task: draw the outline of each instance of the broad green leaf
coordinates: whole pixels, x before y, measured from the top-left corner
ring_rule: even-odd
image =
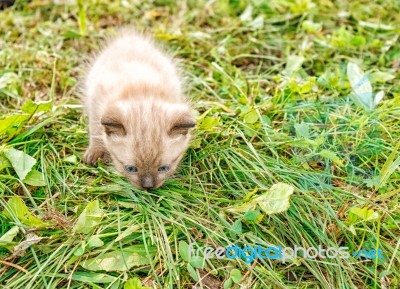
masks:
[[[349,217],[350,223],[354,223],[358,221],[360,219],[363,221],[367,222],[370,221],[375,221],[379,219],[379,214],[373,210],[371,209],[354,207],[350,209],[349,213]]]
[[[45,186],[46,184],[44,180],[44,177],[42,173],[34,169],[32,169],[27,175],[23,181],[25,183],[32,186]]]
[[[370,82],[367,75],[363,73],[357,64],[349,62],[347,68],[347,75],[351,85],[353,92],[351,96],[354,102],[359,106],[367,110],[372,110],[374,107],[374,102],[371,83]]]
[[[13,226],[12,228],[7,231],[4,235],[0,237],[0,247],[2,247],[6,248],[11,251],[12,251],[13,246],[16,244],[13,240],[15,238],[19,231],[19,227],[17,226]]]
[[[286,67],[284,71],[283,70],[283,74],[287,76],[291,76],[300,69],[305,59],[303,56],[291,55],[287,58],[286,65]]]
[[[0,134],[7,133],[12,133],[14,132],[25,124],[28,120],[30,116],[29,114],[20,114],[16,115],[11,115],[1,120],[0,121]]]
[[[74,254],[76,256],[82,256],[85,252],[86,246],[86,242],[84,241],[82,241],[80,245],[80,246],[75,249]]]
[[[289,207],[290,196],[294,193],[294,187],[290,185],[283,183],[277,183],[272,186],[268,191],[255,199],[254,200],[261,208],[266,214],[270,214],[279,213],[287,210]]]
[[[210,117],[206,117],[202,119],[199,125],[199,128],[200,130],[209,131],[211,132],[216,130],[216,126],[217,127],[221,125],[219,119],[217,118]]]
[[[93,228],[95,228],[100,222],[103,216],[103,210],[99,208],[99,202],[100,201],[96,200],[89,203],[80,215],[77,222],[74,227],[75,231],[79,233],[82,233],[87,234],[91,232]]]
[[[52,107],[53,105],[53,101],[46,101],[34,102],[31,100],[28,101],[22,105],[21,110],[29,114],[31,114],[43,111],[45,112],[49,111]]]
[[[263,218],[263,214],[261,214],[259,210],[248,210],[243,216],[243,218],[246,222],[255,223],[257,224],[261,222]]]
[[[124,249],[101,254],[93,258],[84,261],[79,264],[87,270],[96,271],[102,270],[107,271],[127,271],[136,266],[141,266],[150,264],[150,259],[146,256],[146,252],[143,250],[132,250],[125,248]]]
[[[191,256],[189,263],[195,268],[204,268],[205,262],[205,261],[204,257],[200,256]]]
[[[245,114],[244,115],[243,119],[244,123],[249,124],[253,124],[259,121],[259,117],[257,112],[254,108],[247,113]]]
[[[378,71],[371,73],[371,75],[370,76],[372,81],[379,82],[387,82],[393,80],[395,77],[395,75],[391,73],[385,72]]]
[[[337,153],[327,150],[323,149],[325,150],[320,150],[322,151],[318,154],[322,157],[328,159],[333,162],[339,166],[343,166],[343,161],[335,154]]]
[[[18,176],[21,180],[24,180],[27,175],[31,170],[35,164],[37,160],[22,151],[14,149],[15,148],[9,148],[11,149],[6,149],[4,152],[5,157],[9,160]]]
[[[242,233],[242,223],[240,219],[236,221],[235,221],[232,226],[231,229],[232,232],[237,235],[241,235]]]
[[[178,248],[179,250],[179,254],[182,259],[187,262],[189,262],[189,248],[188,244],[184,241],[180,241],[179,244]]]
[[[240,271],[237,269],[233,269],[230,273],[230,277],[234,283],[238,284],[242,279],[242,275]]]
[[[63,161],[66,162],[76,164],[78,161],[77,157],[75,155],[71,155],[69,156],[64,158]]]
[[[224,282],[223,289],[228,289],[232,287],[233,286],[233,282],[231,278],[230,278]]]
[[[190,264],[191,263],[187,263],[187,269],[190,275],[195,282],[198,282],[199,281],[199,277],[196,271]]]
[[[139,279],[135,277],[135,278],[130,279],[126,281],[124,285],[124,289],[141,289],[143,288],[140,279]]]
[[[297,137],[299,138],[304,137],[302,138],[308,139],[310,138],[309,129],[309,124],[303,122],[300,124],[295,124],[294,127],[295,128]]]
[[[10,219],[12,219],[12,215],[16,217],[21,223],[28,226],[37,227],[46,227],[50,225],[52,225],[51,224],[44,222],[31,214],[23,201],[20,197],[16,196],[13,196],[7,203],[6,210],[4,211],[4,215]]]
[[[294,187],[284,183],[276,183],[271,188],[261,195],[249,201],[239,205],[231,207],[226,209],[227,212],[240,213],[245,213],[256,208],[258,204],[266,214],[270,214],[279,213],[285,211],[289,208],[290,195],[294,193]]]
[[[95,248],[100,247],[104,245],[104,242],[97,236],[91,236],[87,242],[88,249],[89,248]]]

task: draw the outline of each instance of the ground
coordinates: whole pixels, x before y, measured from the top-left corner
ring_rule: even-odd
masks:
[[[45,1],[18,2],[12,9],[0,11],[0,266],[0,283],[5,288],[141,288],[197,288],[400,288],[400,173],[399,169],[400,127],[400,13],[400,2],[396,0],[364,1],[297,0],[251,1],[236,0],[216,1]],[[129,24],[151,35],[178,59],[185,75],[187,95],[192,101],[198,122],[191,145],[176,176],[159,189],[149,192],[137,190],[110,166],[89,167],[81,161],[88,143],[87,124],[79,98],[79,82],[87,60],[117,28]],[[246,254],[239,258],[206,258],[188,253],[189,248],[233,246],[328,248],[347,247],[352,256],[326,258],[301,255],[285,259],[257,258],[251,262]]]

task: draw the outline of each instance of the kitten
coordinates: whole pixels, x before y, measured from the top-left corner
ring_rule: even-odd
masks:
[[[89,146],[84,156],[84,160],[87,164],[96,165],[99,158],[104,162],[112,161],[119,172],[126,177],[137,187],[145,190],[160,187],[168,176],[175,172],[188,146],[190,138],[190,130],[195,124],[191,108],[185,99],[182,93],[180,78],[172,59],[155,46],[149,38],[131,31],[125,31],[107,44],[105,49],[94,60],[86,76],[84,90],[84,100],[89,120]]]

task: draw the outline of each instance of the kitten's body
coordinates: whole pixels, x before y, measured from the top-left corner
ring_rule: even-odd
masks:
[[[181,82],[173,62],[147,38],[134,33],[125,31],[118,37],[109,43],[105,49],[95,60],[88,73],[85,83],[85,105],[89,118],[90,143],[84,157],[87,164],[95,165],[99,159],[106,161],[112,160],[118,170],[132,181],[137,187],[146,189],[160,186],[166,177],[174,172],[188,146],[190,137],[188,130],[195,125],[190,108],[183,97],[181,89]]]

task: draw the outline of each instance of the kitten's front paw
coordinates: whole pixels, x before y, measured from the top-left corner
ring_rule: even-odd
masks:
[[[97,163],[99,159],[104,163],[110,163],[111,161],[111,157],[109,153],[106,150],[97,148],[91,148],[89,147],[86,151],[84,157],[84,162],[89,165],[93,166],[97,166]]]

